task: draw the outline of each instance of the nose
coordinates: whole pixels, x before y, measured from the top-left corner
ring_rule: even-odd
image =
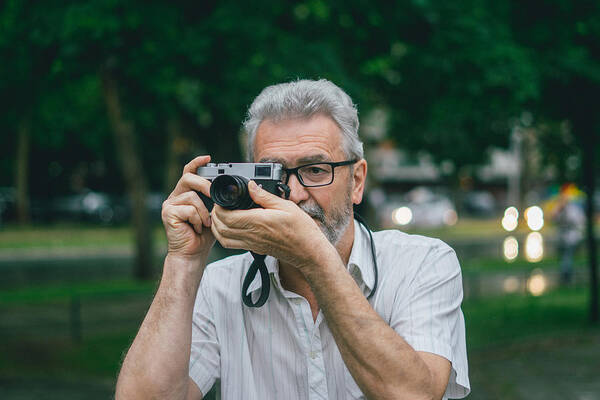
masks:
[[[308,199],[309,197],[308,192],[304,186],[302,186],[298,179],[298,178],[295,174],[291,174],[288,180],[287,184],[290,189],[290,195],[289,200],[290,200],[297,204]]]

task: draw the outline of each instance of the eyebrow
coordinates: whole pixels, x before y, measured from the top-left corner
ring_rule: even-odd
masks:
[[[330,161],[329,157],[323,154],[317,154],[313,155],[307,156],[301,158],[297,160],[297,165],[309,164],[315,162]],[[269,162],[274,163],[279,163],[286,166],[286,162],[282,159],[277,157],[270,157],[268,158],[263,158],[258,162],[265,163]]]

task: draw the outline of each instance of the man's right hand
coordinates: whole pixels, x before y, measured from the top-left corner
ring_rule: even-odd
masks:
[[[210,215],[197,192],[210,196],[210,182],[196,174],[196,170],[210,161],[210,156],[199,156],[184,167],[183,174],[173,191],[162,206],[162,218],[168,242],[168,252],[163,269],[163,275],[154,299],[138,333],[122,365],[116,388],[115,399],[181,398],[201,398],[201,393],[189,376],[189,366],[191,343],[193,310],[197,292],[209,252],[215,241],[210,228],[211,222]]]
[[[215,241],[210,228],[211,220],[210,214],[197,192],[210,196],[210,182],[196,174],[197,168],[206,165],[210,160],[210,155],[196,157],[184,167],[182,176],[171,194],[162,206],[162,220],[165,228],[168,244],[168,252],[169,256],[175,256],[201,262],[203,266]]]

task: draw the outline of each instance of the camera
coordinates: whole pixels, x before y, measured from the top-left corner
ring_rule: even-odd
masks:
[[[284,170],[282,165],[278,163],[209,163],[205,166],[199,167],[196,172],[200,176],[211,181],[210,198],[200,193],[199,194],[207,208],[211,210],[214,203],[228,209],[241,209],[260,208],[252,200],[249,194],[247,184],[252,179],[265,190],[275,195],[289,197],[289,189],[282,181]]]

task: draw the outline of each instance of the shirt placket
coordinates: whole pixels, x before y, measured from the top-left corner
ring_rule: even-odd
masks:
[[[291,301],[296,321],[297,328],[303,344],[308,374],[308,399],[313,400],[317,400],[328,399],[327,384],[321,338],[319,327],[323,315],[320,312],[316,320],[313,324],[312,312],[308,303],[303,297],[294,297]]]

